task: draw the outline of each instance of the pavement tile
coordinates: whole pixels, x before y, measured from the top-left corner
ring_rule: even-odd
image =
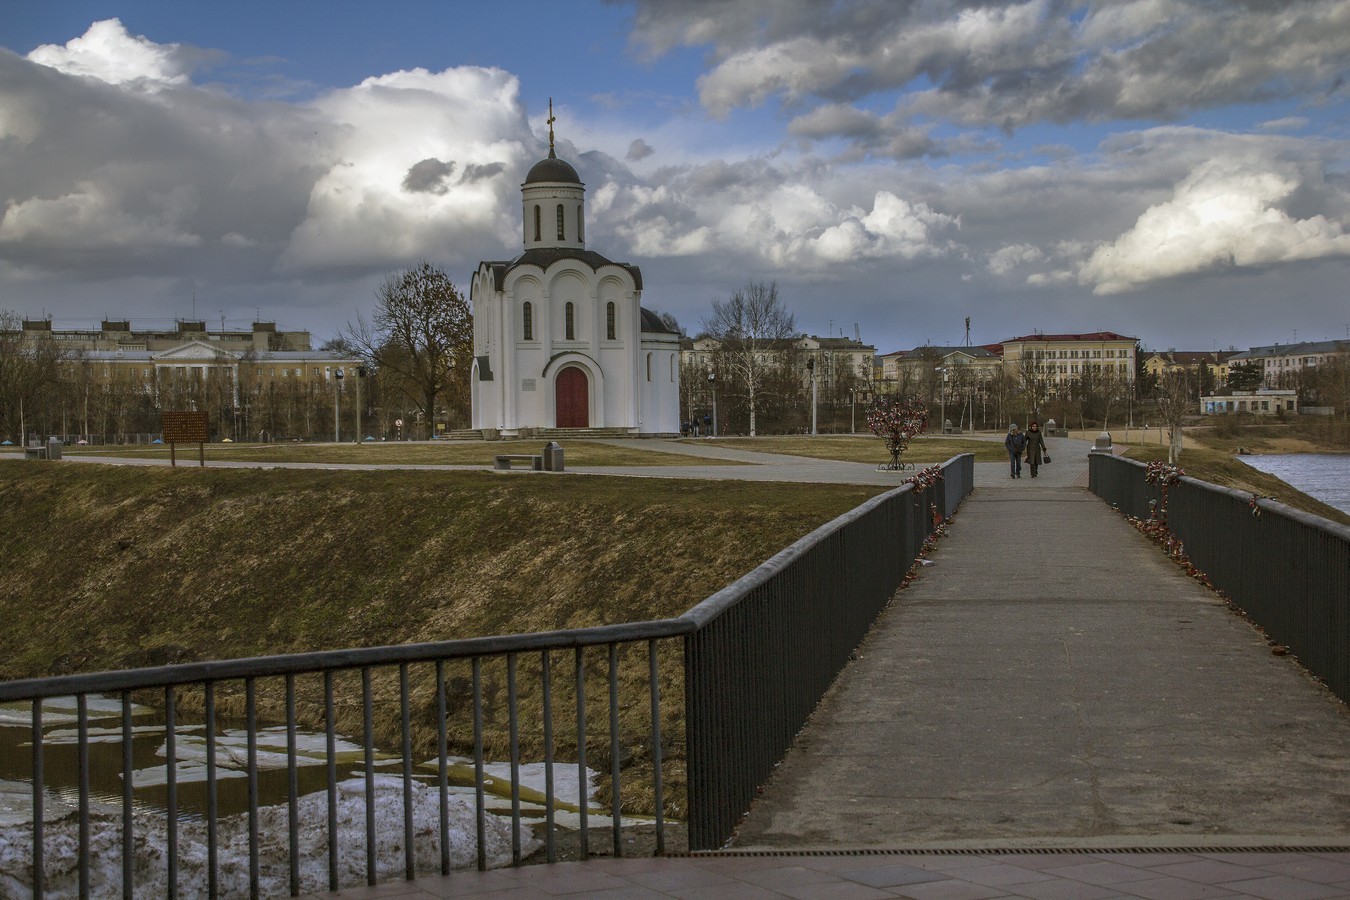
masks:
[[[742,882],[723,885],[714,885],[695,888],[685,888],[673,889],[666,892],[669,896],[691,900],[772,900],[784,897],[781,893]]]
[[[1066,878],[1096,885],[1121,885],[1158,877],[1156,873],[1146,868],[1130,866],[1110,861],[1096,861],[1075,866],[1059,868],[1050,873],[1059,878]]]
[[[633,885],[627,887],[598,891],[584,891],[584,896],[590,900],[668,900],[669,895],[663,892],[646,889]]]
[[[1089,856],[1065,853],[1063,854],[1003,854],[993,859],[1024,868],[1048,872],[1061,868],[1083,864],[1084,859],[1105,858],[1096,854]]]
[[[1174,878],[1165,877],[1133,882],[1125,886],[1131,895],[1150,900],[1212,900],[1237,896],[1228,887],[1201,883]]]
[[[516,871],[516,877],[522,887],[532,887],[550,894],[562,894],[608,890],[628,886],[626,881],[605,871],[599,866],[589,866],[585,863],[556,863],[551,865],[522,867]]]
[[[945,874],[913,866],[896,864],[888,866],[838,871],[838,875],[851,881],[874,887],[895,887],[942,880],[949,877]]]
[[[1306,856],[1294,860],[1261,866],[1262,871],[1328,884],[1350,881],[1350,861],[1345,862],[1329,859]]]
[[[917,900],[991,900],[1008,896],[1005,890],[991,886],[974,884],[961,880],[950,879],[941,881],[929,882],[896,888],[900,896]]]
[[[777,888],[783,895],[801,900],[890,900],[896,896],[895,892],[850,882],[832,882],[790,886],[784,886]]]
[[[1001,857],[972,856],[937,856],[923,863],[923,867],[942,872],[957,872],[966,871],[976,868],[997,864]]]
[[[1092,855],[1096,858],[1116,862],[1126,865],[1142,867],[1150,867],[1192,861],[1203,857],[1193,853],[1161,852],[1122,852],[1120,853],[1097,853]]]
[[[1333,886],[1279,875],[1240,881],[1225,882],[1221,886],[1234,891],[1271,900],[1328,900],[1328,898],[1345,898],[1344,892]]]
[[[1260,871],[1249,866],[1244,866],[1211,858],[1154,867],[1150,870],[1158,875],[1163,875],[1206,883],[1219,883],[1251,878],[1259,875]]]
[[[976,883],[994,887],[1044,881],[1048,873],[1007,863],[996,863],[992,865],[980,867],[961,873],[962,878]],[[1059,870],[1053,873],[1059,878]]]
[[[532,900],[544,900],[556,896],[533,888],[523,888],[517,885],[513,887],[485,887],[480,889],[472,888],[466,890],[461,888],[452,888],[448,886],[428,887],[423,893],[411,896],[417,898],[476,898],[490,898],[490,900],[504,900],[508,897],[521,898],[532,898]]]
[[[1237,851],[1235,852],[1224,852],[1202,853],[1197,855],[1212,859],[1217,859],[1240,865],[1255,866],[1261,866],[1297,860],[1304,855],[1295,851]]]
[[[840,883],[841,877],[835,873],[801,865],[787,865],[777,868],[757,870],[738,874],[738,880],[768,888],[779,890],[785,887],[830,883]]]
[[[1007,889],[1020,897],[1034,898],[1032,900],[1112,900],[1125,895],[1114,889],[1063,879],[1050,880],[1012,886]]]
[[[794,857],[762,856],[705,856],[671,861],[694,866],[702,870],[716,873],[729,872],[737,873],[759,869],[780,868]]]
[[[746,873],[720,872],[709,871],[705,869],[683,866],[671,866],[661,870],[633,873],[623,876],[630,882],[654,890],[682,889],[709,886],[721,886],[740,883],[741,878],[749,877],[760,870],[756,869]]]
[[[470,871],[453,873],[448,877],[430,876],[417,879],[413,883],[429,897],[474,897],[478,896],[499,898],[510,892],[522,890],[521,884],[514,876],[514,870],[504,869],[485,872]],[[540,897],[550,896],[546,893],[528,887]]]

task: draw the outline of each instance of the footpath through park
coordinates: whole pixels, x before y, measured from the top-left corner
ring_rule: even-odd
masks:
[[[1086,444],[1061,442],[1056,460],[1036,478],[1011,479],[1004,464],[978,463],[975,488],[916,580],[896,596],[809,722],[725,852],[687,858],[605,859],[455,875],[364,890],[358,896],[638,897],[1187,898],[1350,898],[1350,712],[1287,657],[1276,655],[1253,627],[1182,570],[1086,488]]]

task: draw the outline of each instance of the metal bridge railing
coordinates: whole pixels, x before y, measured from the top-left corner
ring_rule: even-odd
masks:
[[[622,827],[640,820],[654,829],[656,853],[665,852],[667,823],[667,754],[683,724],[687,765],[686,819],[691,850],[721,847],[832,681],[903,579],[935,525],[933,511],[949,516],[973,486],[973,455],[963,453],[944,464],[945,479],[920,490],[908,485],[880,495],[798,541],[744,577],[677,618],[594,628],[197,663],[0,683],[0,703],[19,703],[31,713],[32,895],[44,897],[49,877],[45,804],[55,793],[76,798],[77,895],[143,897],[148,891],[137,882],[137,829],[161,831],[165,896],[177,897],[190,880],[193,895],[263,895],[263,883],[288,885],[291,896],[325,887],[302,877],[300,785],[317,785],[325,815],[326,888],[346,888],[342,866],[363,855],[365,883],[379,882],[377,841],[388,837],[375,823],[376,765],[392,751],[402,797],[401,848],[403,877],[451,869],[450,812],[453,749],[471,756],[477,866],[487,868],[488,795],[510,803],[510,856],[518,864],[531,837],[521,798],[522,747],[537,751],[543,762],[543,845],[549,862],[558,859],[559,810],[575,815],[577,854],[587,857],[595,805],[589,795],[588,758],[599,757],[609,780],[605,811],[614,856],[623,856]],[[147,820],[136,792],[133,712],[147,696],[161,711],[164,765],[163,816]],[[94,698],[113,698],[121,743],[120,812],[110,818],[90,808],[109,793],[92,787],[90,704]],[[222,863],[223,736],[231,726],[244,734],[240,819],[247,838],[246,867]],[[44,700],[75,697],[75,783],[54,788],[47,783]],[[365,818],[340,838],[337,749],[358,733]],[[205,773],[195,772],[192,789],[202,794],[199,814],[182,816],[179,744],[188,738],[179,713],[189,707],[201,720]],[[285,872],[265,871],[262,779],[285,794]],[[413,822],[413,790],[436,792],[436,859],[418,858],[419,832],[433,830]],[[187,819],[205,820],[204,859],[194,853],[188,877],[179,841]],[[285,728],[285,759],[264,765],[258,739],[265,721]],[[307,726],[323,732],[323,779],[302,757],[296,734]],[[92,850],[102,845],[120,858],[121,878],[109,883]],[[509,798],[487,768],[491,752],[509,761]],[[576,770],[575,797],[555,787],[555,774],[565,766]],[[683,679],[684,709],[663,712],[662,694],[677,690]],[[111,843],[96,840],[95,827],[117,832]],[[419,750],[433,761],[417,765]]]
[[[1340,698],[1350,702],[1350,528],[1267,499],[1255,500],[1259,515],[1254,514],[1251,494],[1184,477],[1170,488],[1166,512],[1169,526],[1183,543],[1184,551],[1194,565],[1275,641],[1284,645]],[[1102,454],[1091,454],[1089,466],[1089,489],[1130,516],[1147,520],[1151,501],[1162,502],[1158,487],[1146,483],[1143,463]]]

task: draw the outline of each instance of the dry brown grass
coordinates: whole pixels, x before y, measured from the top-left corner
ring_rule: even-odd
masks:
[[[1345,525],[1350,525],[1350,515],[1302,493],[1285,482],[1245,464],[1231,453],[1200,447],[1183,450],[1180,465],[1187,475],[1210,483],[1267,496],[1272,496],[1281,503]],[[1132,459],[1143,461],[1167,460],[1167,448],[1154,445],[1135,445],[1124,454]]]
[[[639,479],[501,477],[477,472],[279,470],[48,465],[0,459],[0,560],[0,677],[13,678],[293,652],[434,641],[658,619],[678,615],[806,533],[879,492],[877,487]],[[620,654],[622,755],[626,770],[641,772],[649,755],[645,644]],[[662,649],[662,711],[672,812],[677,812],[683,767],[679,644]],[[586,654],[589,763],[603,772],[609,763],[605,652]],[[572,653],[552,656],[557,758],[575,758],[576,738]],[[488,756],[506,757],[506,663],[497,660],[483,667]],[[429,756],[433,748],[436,699],[432,667],[414,666],[412,689],[416,752]],[[452,748],[464,753],[472,744],[468,664],[448,666]],[[521,658],[520,702],[528,729],[521,737],[527,758],[540,758],[538,656]],[[396,669],[375,672],[376,740],[394,747],[399,737]],[[339,678],[337,728],[347,734],[360,734],[359,682],[353,674]],[[311,727],[322,723],[321,680],[299,679],[300,719]],[[281,718],[282,685],[273,679],[259,684],[261,715],[274,722]],[[239,713],[241,684],[221,685],[220,709]],[[650,796],[635,791],[624,803],[628,811],[650,808]],[[201,705],[200,691],[187,691],[185,709]]]

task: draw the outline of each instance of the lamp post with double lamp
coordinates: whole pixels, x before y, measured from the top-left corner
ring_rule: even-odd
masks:
[[[335,403],[335,432],[334,443],[340,442],[340,388],[342,380],[344,377],[344,371],[342,367],[336,367],[334,375]]]
[[[717,437],[717,426],[718,422],[717,413],[716,374],[713,370],[708,370],[708,381],[712,395],[712,410],[711,437]]]

